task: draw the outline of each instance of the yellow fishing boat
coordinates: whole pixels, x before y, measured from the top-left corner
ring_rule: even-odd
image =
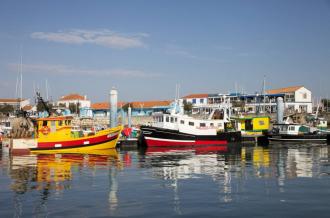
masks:
[[[83,134],[83,131],[74,131],[71,124],[73,118],[70,116],[59,116],[57,117],[53,117],[41,118],[36,120],[35,134],[36,142],[36,146],[30,149],[32,153],[87,153],[99,150],[115,148],[121,132],[122,130],[122,126],[115,127],[97,131],[93,130],[88,133]]]

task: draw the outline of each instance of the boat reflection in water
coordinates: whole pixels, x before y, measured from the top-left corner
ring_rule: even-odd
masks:
[[[72,172],[73,168],[77,169],[80,167],[88,166],[88,168],[95,168],[99,166],[108,166],[110,160],[116,167],[120,167],[117,150],[113,149],[108,149],[104,150],[93,151],[93,153],[83,154],[41,154],[35,155],[13,156],[11,157],[10,170],[10,174],[13,179],[12,189],[19,193],[27,191],[29,189],[39,189],[37,190],[48,189],[61,190],[70,188],[70,183],[64,183],[72,180]],[[36,185],[28,186],[25,185],[30,182],[36,183]]]
[[[63,216],[68,215],[79,217],[93,216],[140,217],[155,217],[163,214],[170,217],[181,214],[187,216],[195,214],[204,215],[218,214],[238,217],[246,215],[253,217],[260,216],[283,217],[281,208],[286,207],[285,212],[292,216],[301,215],[311,216],[310,208],[319,208],[321,214],[328,214],[329,209],[327,188],[330,172],[330,151],[327,145],[300,144],[286,145],[252,146],[248,147],[239,145],[228,146],[156,147],[149,147],[139,151],[132,150],[118,152],[110,149],[108,154],[62,154],[18,156],[3,156],[0,160],[0,170],[7,173],[0,174],[0,185],[3,184],[3,199],[8,198],[7,205],[0,204],[0,217],[21,216]],[[7,184],[11,184],[11,191],[6,191]],[[302,207],[297,210],[297,205],[307,205],[311,207]]]
[[[75,178],[73,177],[79,177],[81,173],[87,174],[86,170],[91,171],[91,180],[95,171],[100,170],[109,169],[109,180],[110,184],[109,201],[110,207],[116,207],[118,201],[117,198],[117,193],[116,170],[110,170],[113,168],[122,169],[122,165],[117,152],[115,149],[108,149],[104,150],[98,150],[84,154],[41,154],[33,155],[15,156],[7,157],[9,161],[8,169],[8,173],[12,180],[11,188],[16,195],[14,196],[15,207],[19,207],[21,195],[31,191],[40,191],[41,201],[38,207],[44,205],[51,194],[60,195],[66,190],[71,189]],[[16,212],[21,210],[17,209]]]

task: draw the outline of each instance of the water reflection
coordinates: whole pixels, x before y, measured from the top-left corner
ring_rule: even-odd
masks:
[[[219,200],[222,202],[230,202],[236,199],[232,198],[236,196],[243,190],[245,190],[245,181],[251,178],[267,179],[274,179],[277,183],[279,192],[285,192],[284,186],[286,180],[302,177],[309,178],[321,175],[330,175],[322,171],[324,165],[329,162],[329,151],[327,146],[303,146],[299,145],[291,146],[283,146],[279,144],[274,146],[250,147],[244,147],[237,145],[230,148],[219,148],[206,149],[201,153],[198,147],[185,148],[181,147],[175,148],[155,148],[147,149],[143,154],[139,163],[141,168],[151,168],[153,177],[159,178],[170,182],[174,193],[174,201],[176,206],[180,204],[178,194],[180,187],[180,181],[209,178],[219,187]]]
[[[167,206],[175,214],[186,214],[187,210],[192,210],[196,208],[187,206],[199,202],[210,207],[216,203],[220,206],[244,202],[247,204],[251,199],[257,202],[269,201],[268,195],[281,201],[292,197],[292,190],[303,195],[306,187],[315,188],[314,182],[330,178],[330,154],[328,146],[314,145],[286,145],[276,144],[268,146],[258,147],[245,147],[240,145],[220,146],[153,148],[137,151],[122,151],[110,150],[105,153],[79,155],[75,154],[63,154],[15,156],[2,155],[0,163],[0,183],[8,177],[9,184],[7,188],[12,194],[9,201],[16,216],[22,216],[28,210],[33,210],[30,216],[48,216],[50,211],[58,210],[54,200],[59,199],[65,202],[72,203],[73,206],[65,209],[80,215],[80,211],[87,205],[93,211],[89,216],[103,215],[106,207],[106,215],[134,215],[134,209],[139,211],[143,208],[151,210],[161,209]],[[6,207],[0,204],[0,217],[4,216],[3,212]],[[309,180],[314,181],[301,186],[292,186]],[[153,193],[159,193],[160,198],[153,199]],[[147,192],[151,196],[145,196]],[[89,200],[95,197],[95,201]]]
[[[106,150],[97,153],[89,154],[43,154],[19,156],[11,156],[9,167],[9,174],[12,179],[11,189],[17,193],[22,194],[27,191],[35,189],[37,190],[41,190],[46,193],[49,190],[54,190],[58,191],[71,188],[71,183],[74,169],[79,171],[83,168],[86,167],[92,170],[100,166],[106,166],[113,165],[120,168],[120,164],[118,161],[118,154],[116,150]]]
[[[10,189],[14,192],[14,199],[15,217],[21,216],[24,196],[27,192],[38,191],[39,200],[34,209],[36,213],[46,215],[47,213],[47,202],[51,194],[63,197],[63,192],[72,188],[74,179],[75,181],[82,174],[86,174],[87,170],[92,172],[92,178],[94,172],[99,169],[109,169],[109,208],[114,210],[117,206],[117,192],[118,188],[116,179],[116,170],[120,169],[122,168],[118,153],[114,148],[110,150],[97,151],[87,154],[43,154],[16,156],[3,155],[1,161],[2,163],[7,162],[7,164],[1,164],[5,169],[11,179]],[[112,168],[117,169],[112,171]]]

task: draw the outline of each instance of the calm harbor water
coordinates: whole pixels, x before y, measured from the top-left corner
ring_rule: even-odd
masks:
[[[103,153],[84,155],[63,154],[59,155],[44,155],[10,156],[2,154],[0,161],[0,217],[105,217],[109,216],[116,217],[130,216],[135,217],[174,217],[178,216],[193,217],[300,217],[330,217],[330,147],[325,145],[299,144],[290,145],[271,145],[267,147],[240,147],[226,151],[214,148],[212,152],[196,148],[172,150],[168,149],[139,151],[108,151]]]

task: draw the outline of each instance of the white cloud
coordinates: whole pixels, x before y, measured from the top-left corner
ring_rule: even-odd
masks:
[[[121,69],[90,69],[76,68],[71,66],[63,65],[58,65],[38,64],[23,64],[22,67],[24,73],[45,74],[52,75],[74,75],[97,76],[110,76],[121,77],[144,78],[148,78],[161,77],[163,74],[155,73],[149,73],[141,70]],[[9,64],[8,67],[11,71],[16,72],[19,64]]]
[[[90,30],[74,29],[69,31],[47,32],[35,32],[31,34],[31,37],[35,39],[39,39],[54,42],[64,43],[71,44],[93,44],[113,48],[123,49],[127,48],[131,48],[144,47],[145,45],[142,39],[150,36],[145,33],[140,33],[128,35],[123,34],[112,31],[107,29],[97,30]]]

